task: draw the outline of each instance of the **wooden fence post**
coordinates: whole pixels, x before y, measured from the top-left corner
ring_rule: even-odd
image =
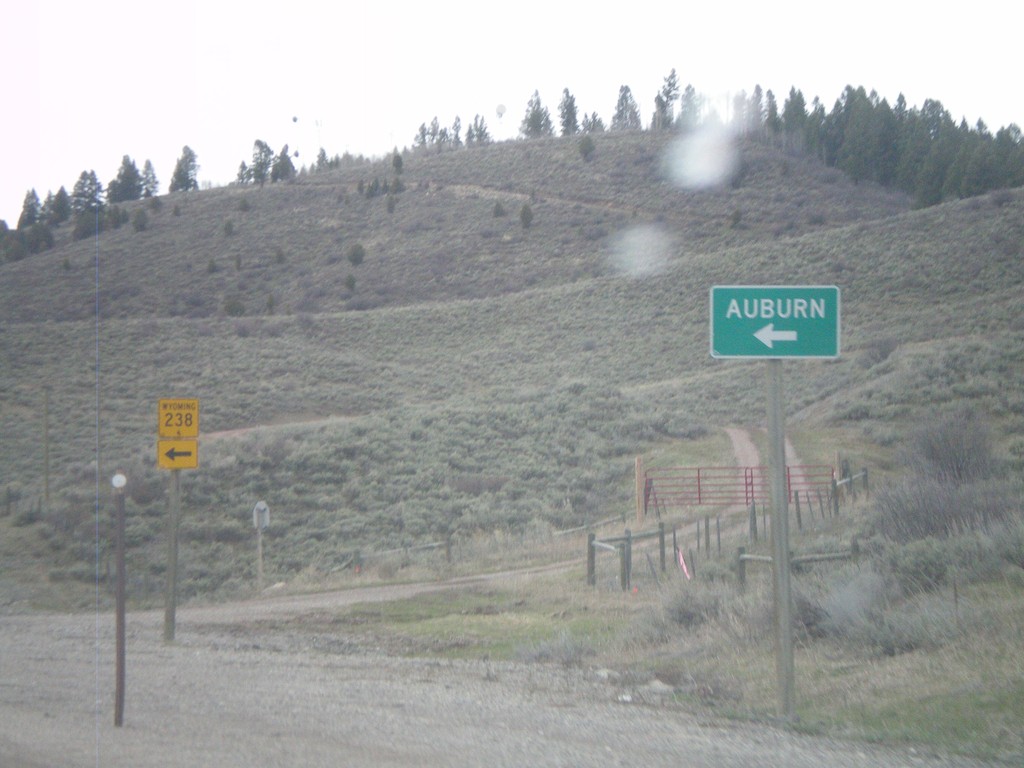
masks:
[[[658,531],[658,535],[660,555],[660,565],[662,573],[666,572],[666,557],[665,534],[665,526],[664,522],[659,522]]]
[[[721,539],[721,533],[720,516],[716,516],[716,527],[717,549],[717,553],[720,558],[722,550]]]
[[[834,477],[832,480],[832,513],[835,518],[839,515],[838,485]]]
[[[751,501],[749,516],[749,538],[752,543],[757,541],[758,535],[757,528],[756,501]]]
[[[794,494],[795,502],[795,512],[798,529],[798,531],[802,531],[802,520],[800,502],[800,496],[798,491]]]
[[[635,481],[636,503],[636,518],[639,523],[642,519],[646,512],[645,505],[645,486],[643,474],[643,461],[641,456],[637,456],[635,462]]]
[[[592,533],[588,533],[587,540],[587,584],[591,586],[596,586],[596,549],[594,545],[596,534]]]
[[[690,567],[691,577],[696,576],[696,559],[693,550],[690,550]]]
[[[744,589],[746,585],[746,562],[743,558],[746,552],[745,547],[740,546],[737,550],[737,570],[738,582],[741,589]]]
[[[630,587],[631,571],[631,559],[632,537],[630,529],[625,529],[625,539],[621,546],[620,553],[620,584],[623,591],[628,591]]]
[[[709,560],[711,555],[710,538],[710,515],[705,515],[704,523],[705,535],[705,553]]]
[[[864,482],[864,489],[865,497],[869,496],[868,475],[868,470],[865,466],[862,471]]]

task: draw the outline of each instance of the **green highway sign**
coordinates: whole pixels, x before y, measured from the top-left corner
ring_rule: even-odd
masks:
[[[710,354],[716,358],[837,358],[840,353],[840,290],[834,286],[714,286],[710,292]]]

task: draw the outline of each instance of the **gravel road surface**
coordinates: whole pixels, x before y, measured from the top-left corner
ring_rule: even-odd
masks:
[[[798,735],[781,728],[697,717],[672,705],[658,684],[627,685],[606,671],[545,664],[398,658],[333,636],[254,628],[253,619],[321,611],[349,602],[373,599],[374,590],[179,609],[175,643],[162,641],[162,612],[129,612],[127,624],[127,689],[124,727],[113,726],[114,656],[114,612],[100,614],[0,616],[0,766],[7,768],[73,768],[92,766],[252,768],[266,766],[709,766],[867,767],[983,765],[908,749],[890,749]],[[383,600],[430,588],[427,584],[377,590]]]

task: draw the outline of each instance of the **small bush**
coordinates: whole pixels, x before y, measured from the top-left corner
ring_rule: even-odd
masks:
[[[530,228],[533,218],[533,213],[529,204],[524,204],[521,209],[520,214],[520,220],[523,228],[526,229]]]
[[[950,551],[938,539],[930,538],[914,541],[892,550],[888,558],[888,567],[903,594],[910,595],[932,591],[945,584],[949,569]]]
[[[593,649],[574,637],[569,633],[564,631],[554,640],[540,642],[529,648],[521,650],[518,654],[521,660],[531,662],[553,662],[558,663],[565,667],[576,667],[581,665],[584,659],[594,653]]]
[[[593,155],[595,149],[595,145],[593,139],[589,134],[585,134],[579,141],[579,149],[581,157],[585,161],[589,161]]]
[[[346,289],[350,292],[354,292],[356,287],[356,279],[354,275],[350,273],[347,276],[345,280],[345,285]]]
[[[251,205],[247,196],[240,199],[238,206],[238,210],[241,212],[249,212]]]
[[[493,215],[495,218],[504,217],[506,214],[506,210],[500,201],[496,201],[494,207],[493,211]]]
[[[722,610],[722,595],[715,590],[707,589],[695,589],[691,584],[686,584],[664,599],[663,606],[667,619],[687,629],[692,629],[718,618]]]
[[[366,255],[365,247],[360,243],[355,243],[350,249],[348,255],[348,259],[353,266],[358,266],[363,263]]]
[[[1007,562],[1019,568],[1024,569],[1024,522],[1018,522],[1014,525],[1008,526],[997,539],[997,550],[1002,558]]]
[[[952,600],[944,596],[931,595],[922,599],[903,604],[897,609],[878,615],[861,627],[860,642],[874,648],[886,656],[893,656],[918,650],[934,650],[957,638],[964,624],[970,624],[976,621],[958,613],[958,609]]]
[[[132,224],[134,232],[141,232],[146,230],[148,226],[148,217],[144,209],[139,208],[134,214],[132,220]]]
[[[955,486],[959,486],[992,477],[995,473],[996,468],[990,427],[970,408],[961,408],[940,419],[924,424],[911,436],[906,460],[918,473]]]
[[[879,532],[896,542],[904,543],[929,537],[947,537],[961,535],[970,531],[983,531],[1012,519],[1020,510],[1019,498],[1007,482],[993,481],[958,487],[925,479],[914,478],[903,482],[881,487],[875,495],[876,521]]]
[[[234,234],[234,225],[232,220],[230,218],[224,222],[223,229],[224,234],[227,238]]]
[[[237,297],[232,297],[225,299],[223,306],[225,314],[231,317],[239,317],[245,315],[245,306],[241,299]]]
[[[103,227],[102,222],[92,215],[86,214],[76,216],[72,233],[72,238],[77,241],[85,239],[102,231]]]

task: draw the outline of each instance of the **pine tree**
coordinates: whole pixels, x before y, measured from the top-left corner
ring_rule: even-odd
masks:
[[[671,128],[674,120],[674,102],[679,97],[680,89],[676,71],[674,67],[665,79],[661,90],[655,97],[655,111],[652,121],[652,129],[661,130]]]
[[[57,193],[54,195],[52,203],[49,207],[46,223],[52,226],[56,226],[70,219],[72,214],[71,199],[65,187],[61,186]]]
[[[749,101],[746,114],[747,118],[748,132],[753,135],[760,135],[763,129],[764,117],[763,92],[761,87],[758,83],[754,89]]]
[[[553,135],[553,127],[549,112],[542,104],[539,95],[536,90],[528,102],[527,109],[520,127],[520,134],[525,138],[537,138]]]
[[[680,130],[687,132],[695,130],[698,126],[700,122],[700,114],[702,106],[702,101],[692,84],[688,84],[683,91],[681,98],[679,119],[676,121]]]
[[[779,114],[776,100],[772,91],[768,90],[766,94],[766,105],[765,128],[769,136],[769,140],[773,143],[782,130],[783,124]]]
[[[176,162],[169,189],[170,192],[199,190],[197,178],[198,168],[197,157],[194,151],[187,145],[183,147],[182,154]]]
[[[142,194],[144,198],[148,198],[155,197],[158,193],[159,189],[159,185],[152,162],[148,158],[144,164],[142,175]]]
[[[26,230],[40,220],[41,203],[35,189],[32,189],[27,192],[23,203],[23,207],[17,225],[17,230]]]
[[[806,111],[806,103],[801,91],[792,86],[784,104],[782,115],[782,123],[784,130],[784,139],[785,147],[794,152],[801,152],[804,148],[804,135],[807,116]]]
[[[491,143],[491,138],[487,128],[485,119],[481,115],[476,115],[474,119],[472,127],[474,136],[474,143],[483,145]]]
[[[589,115],[584,115],[581,126],[582,132],[587,134],[604,132],[605,128],[603,121],[596,112],[593,112]]]
[[[577,134],[579,130],[576,102],[574,96],[572,96],[567,87],[563,91],[562,99],[559,105],[559,116],[562,136],[571,136]]]
[[[615,111],[611,123],[611,130],[638,130],[642,127],[639,110],[628,85],[621,85]]]
[[[137,200],[142,197],[143,185],[143,179],[134,162],[128,155],[124,155],[116,178],[109,183],[107,189],[107,202],[112,204],[121,202]]]
[[[289,181],[295,177],[296,171],[289,152],[289,147],[286,143],[273,161],[271,169],[271,182],[284,181]]]
[[[272,168],[274,164],[274,153],[267,143],[259,139],[254,142],[253,148],[252,161],[249,171],[250,170],[252,181],[262,187],[270,179]]]
[[[72,191],[71,198],[71,210],[73,214],[78,215],[103,211],[103,190],[95,172],[90,170],[82,172]]]

